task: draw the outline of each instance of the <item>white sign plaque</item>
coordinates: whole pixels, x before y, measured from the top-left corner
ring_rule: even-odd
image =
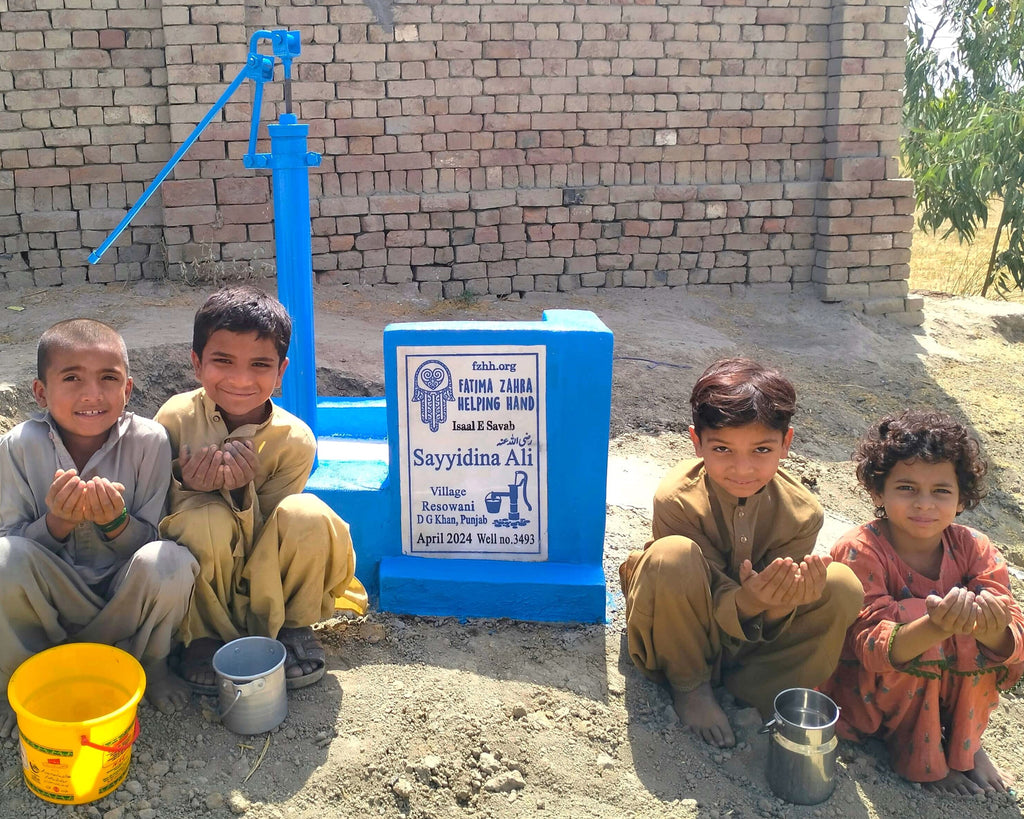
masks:
[[[403,554],[418,556],[536,561],[547,560],[547,510],[545,346],[429,347],[397,347],[399,435]]]

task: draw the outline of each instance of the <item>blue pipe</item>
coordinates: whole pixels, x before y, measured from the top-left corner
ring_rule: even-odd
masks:
[[[277,268],[278,296],[292,319],[293,329],[289,352],[289,364],[283,377],[281,406],[302,419],[317,433],[316,405],[317,397],[312,273],[311,218],[309,199],[309,167],[320,165],[321,155],[307,151],[308,124],[298,124],[295,115],[286,113],[280,116],[279,123],[268,125],[271,141],[271,155],[246,155],[243,160],[247,167],[270,167],[272,171],[275,243]]]

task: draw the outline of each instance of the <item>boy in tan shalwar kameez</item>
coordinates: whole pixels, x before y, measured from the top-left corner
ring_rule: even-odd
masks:
[[[161,531],[188,547],[200,563],[195,594],[181,633],[186,644],[180,671],[195,690],[215,692],[211,655],[225,642],[248,634],[278,638],[287,648],[285,671],[288,688],[304,687],[324,676],[326,655],[310,625],[333,614],[337,597],[360,614],[366,609],[366,592],[354,575],[355,557],[347,525],[320,499],[303,491],[315,459],[316,441],[308,425],[270,401],[286,367],[292,322],[280,303],[255,287],[239,286],[213,293],[196,314],[191,359],[202,388],[170,398],[154,417],[167,429],[174,459],[169,514],[161,523]]]
[[[694,424],[689,431],[698,459],[681,462],[661,481],[654,499],[653,536],[642,552],[633,552],[619,570],[626,602],[628,648],[634,664],[649,677],[668,683],[679,718],[711,744],[724,747],[735,745],[734,733],[711,688],[720,682],[740,700],[753,705],[767,718],[777,692],[790,687],[813,687],[828,678],[838,659],[847,627],[858,615],[864,594],[859,581],[847,567],[811,553],[824,516],[820,505],[800,483],[778,468],[791,443],[795,393],[788,379],[747,359],[725,359],[711,366],[699,379],[690,398]]]

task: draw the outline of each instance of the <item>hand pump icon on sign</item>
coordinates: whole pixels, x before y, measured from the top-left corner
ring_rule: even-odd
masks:
[[[516,528],[529,524],[530,520],[520,517],[519,509],[520,493],[524,504],[529,511],[534,510],[527,496],[527,482],[528,476],[525,471],[516,470],[514,474],[514,482],[508,485],[508,492],[492,491],[485,496],[485,504],[489,514],[500,514],[504,496],[509,499],[507,517],[494,520],[494,525],[499,527]]]

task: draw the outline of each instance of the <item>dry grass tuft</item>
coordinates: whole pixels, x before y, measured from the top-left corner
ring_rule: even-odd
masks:
[[[915,214],[915,226],[913,232],[909,286],[916,291],[972,296],[980,294],[995,232],[1002,206],[1002,202],[993,202],[989,215],[988,225],[979,230],[972,244],[961,244],[954,233],[943,239],[941,230],[936,234],[921,229],[916,222],[920,214]],[[1024,294],[1015,291],[1009,295],[1014,300],[1024,299]],[[1004,298],[993,290],[990,294],[995,298]]]

